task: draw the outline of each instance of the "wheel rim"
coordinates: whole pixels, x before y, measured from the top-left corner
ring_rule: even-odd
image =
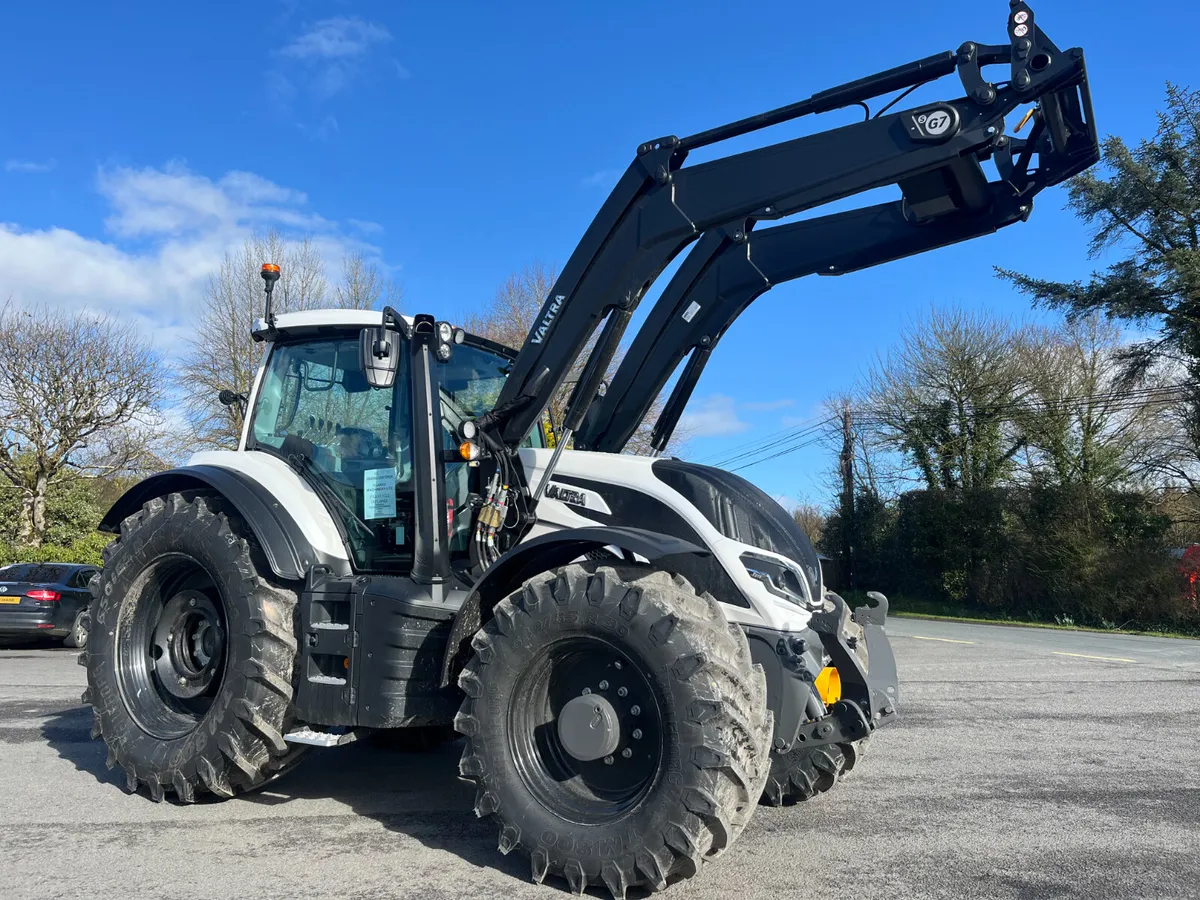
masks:
[[[133,609],[128,613],[122,612],[118,642],[118,681],[126,707],[141,729],[158,738],[166,740],[182,737],[194,731],[210,709],[222,685],[226,667],[227,619],[224,602],[213,578],[199,563],[189,557],[173,556],[158,560],[141,574],[125,598]]]
[[[87,638],[87,630],[84,623],[84,613],[80,613],[76,618],[73,630],[73,641],[78,646],[85,642]]]
[[[527,667],[518,680],[508,711],[508,740],[520,779],[540,804],[559,817],[583,826],[615,820],[635,809],[658,781],[664,749],[661,707],[656,691],[631,657],[607,641],[592,637],[581,637],[558,642],[543,650]],[[568,752],[558,732],[559,713],[575,698],[592,695],[603,698],[605,718],[611,709],[620,729],[614,750],[606,756],[595,760],[578,760]]]

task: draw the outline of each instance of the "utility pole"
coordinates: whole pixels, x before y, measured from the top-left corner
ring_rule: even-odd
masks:
[[[843,440],[840,462],[843,489],[841,498],[842,538],[842,552],[845,589],[849,590],[853,587],[852,556],[853,547],[852,540],[852,530],[854,526],[854,465],[852,423],[851,409],[848,403],[843,408],[842,422]]]

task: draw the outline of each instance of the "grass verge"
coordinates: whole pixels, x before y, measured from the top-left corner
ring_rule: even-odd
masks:
[[[890,598],[889,617],[920,619],[966,623],[1097,633],[1147,636],[1194,640],[1200,639],[1199,634],[1158,630],[1147,630],[1123,628],[1109,628],[1071,624],[1053,623],[1009,617],[1004,615],[990,615],[973,611],[954,610],[943,605],[901,597]],[[868,603],[866,593],[851,590],[845,596],[852,608]]]

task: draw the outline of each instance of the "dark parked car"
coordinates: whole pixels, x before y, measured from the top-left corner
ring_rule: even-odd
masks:
[[[18,563],[0,567],[0,635],[45,636],[63,637],[68,647],[84,647],[87,641],[88,618],[87,611],[92,598],[88,585],[92,577],[100,571],[97,566],[59,563]]]

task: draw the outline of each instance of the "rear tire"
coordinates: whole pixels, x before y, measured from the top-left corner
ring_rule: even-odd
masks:
[[[638,565],[574,564],[536,577],[498,605],[493,618],[472,638],[473,654],[458,679],[466,696],[454,725],[466,738],[460,773],[477,784],[476,815],[493,817],[499,827],[501,853],[520,848],[530,856],[533,881],[562,876],[576,893],[601,884],[617,899],[633,888],[663,889],[671,881],[693,876],[702,863],[728,849],[750,818],[767,777],[772,715],[766,708],[764,671],[751,663],[744,633],[728,625],[715,600],[697,594],[685,579]],[[586,761],[567,751],[561,727],[563,706],[592,693],[603,700],[612,743],[604,742],[608,755]]]
[[[172,495],[151,500],[122,523],[120,539],[106,547],[104,572],[93,583],[92,625],[88,650],[80,656],[88,671],[88,687],[82,698],[94,708],[93,737],[103,737],[108,747],[107,766],[122,768],[130,793],[143,787],[156,802],[170,789],[184,803],[207,791],[223,799],[258,786],[295,764],[301,750],[283,740],[291,722],[296,643],[294,621],[297,593],[262,576],[269,569],[249,528],[216,497]]]

